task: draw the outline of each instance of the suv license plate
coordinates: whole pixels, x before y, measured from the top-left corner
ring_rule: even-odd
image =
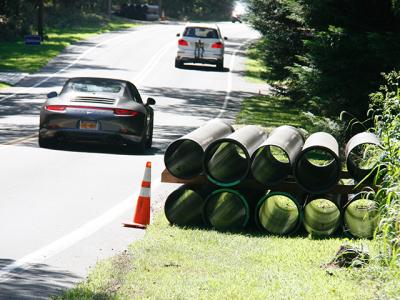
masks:
[[[80,129],[93,130],[97,130],[98,126],[97,125],[97,121],[80,121]]]

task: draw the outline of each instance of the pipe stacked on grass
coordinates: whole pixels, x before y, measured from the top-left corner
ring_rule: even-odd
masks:
[[[230,134],[235,131],[232,126],[220,120],[214,119],[202,126],[181,138],[176,140],[168,146],[164,158],[165,165],[168,171],[174,176],[181,179],[188,179],[193,178],[199,175],[203,172],[203,158],[205,149],[214,141]]]
[[[255,217],[256,225],[262,230],[273,234],[284,235],[288,235],[296,232],[300,228],[302,217],[302,209],[299,198],[287,193],[279,192],[267,192],[259,201],[255,210]]]
[[[376,228],[378,224],[378,206],[374,199],[373,194],[364,191],[354,195],[350,195],[347,202],[344,207],[343,230],[346,234],[349,234],[354,237],[361,238],[372,238]]]
[[[254,178],[261,184],[265,186],[273,186],[285,180],[292,170],[293,165],[304,144],[304,138],[298,129],[291,126],[280,126],[272,131],[267,139],[254,153],[252,157],[251,172]]]
[[[304,211],[304,218],[303,223],[305,228],[307,232],[314,236],[322,236],[320,237],[328,236],[336,232],[341,224],[341,199],[340,195],[309,195],[305,202]]]
[[[241,128],[227,137],[218,139],[209,145],[206,150],[204,156],[204,170],[209,180],[213,183],[223,187],[229,187],[237,185],[247,178],[250,168],[251,160],[251,156],[257,148],[265,139],[266,135],[263,129],[257,126],[250,125]]]
[[[339,145],[333,136],[324,132],[313,133],[306,141],[298,129],[290,126],[281,126],[272,131],[268,138],[263,130],[256,126],[246,126],[234,132],[231,126],[220,121],[213,121],[174,142],[169,146],[165,155],[165,164],[171,174],[182,179],[194,178],[204,172],[210,184],[202,186],[185,185],[172,193],[167,199],[165,206],[165,214],[169,222],[181,226],[194,226],[207,225],[221,231],[240,230],[254,222],[260,230],[273,234],[284,235],[294,234],[303,224],[306,231],[312,235],[325,237],[333,234],[340,228],[354,237],[370,238],[377,224],[377,204],[364,194],[349,198],[344,206],[341,202],[340,195],[333,195],[332,191],[339,181],[340,166],[339,155]],[[369,133],[362,133],[351,139],[346,146],[345,156],[349,174],[357,181],[362,180],[364,176],[374,174],[376,163],[370,159],[380,151],[381,146],[377,137]],[[292,193],[285,192],[285,182],[281,186],[284,191],[264,191],[270,187],[276,187],[286,179],[292,171],[299,189],[291,188]],[[239,184],[252,177],[258,184],[253,192],[241,189]],[[257,194],[263,192],[262,197]]]
[[[382,146],[378,138],[375,134],[367,132],[363,132],[356,135],[350,139],[346,146],[345,152],[346,164],[349,174],[357,181],[363,181],[371,184],[377,173],[378,167],[377,169],[378,160],[382,152]]]
[[[339,157],[339,146],[335,138],[330,134],[323,132],[319,132],[311,135],[306,141],[295,163],[293,174],[298,184],[303,190],[313,194],[322,194],[328,192],[338,183],[340,171],[341,169]]]

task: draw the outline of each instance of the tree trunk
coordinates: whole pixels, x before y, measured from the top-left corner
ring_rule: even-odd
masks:
[[[37,5],[38,14],[37,15],[38,19],[37,20],[37,28],[38,34],[42,39],[43,41],[43,26],[44,28],[43,21],[44,5],[43,0],[38,0]]]
[[[107,0],[107,12],[108,16],[111,16],[112,10],[112,0]]]

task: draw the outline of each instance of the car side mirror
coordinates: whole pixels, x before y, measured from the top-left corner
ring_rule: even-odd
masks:
[[[155,99],[151,98],[148,98],[147,101],[146,105],[155,105],[156,103]]]
[[[228,37],[224,37],[224,40],[228,40]]]
[[[180,33],[177,33],[176,36],[179,37],[180,37]]]
[[[54,91],[51,92],[47,94],[47,98],[50,98],[48,99],[53,98],[54,98],[58,96],[58,93]]]

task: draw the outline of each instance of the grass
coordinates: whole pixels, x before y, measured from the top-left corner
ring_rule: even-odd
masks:
[[[247,56],[245,73],[245,77],[248,81],[256,83],[264,83],[264,80],[262,79],[263,75],[266,71],[266,69],[264,66],[260,57],[260,53],[256,45],[257,44],[252,44],[247,51]]]
[[[0,82],[0,89],[9,87],[11,86],[5,83],[1,82]]]
[[[214,231],[173,227],[169,225],[161,213],[154,224],[150,226],[144,239],[133,244],[128,252],[99,264],[88,280],[56,299],[376,299],[382,296],[394,295],[399,289],[399,282],[387,275],[388,282],[371,277],[373,266],[363,269],[339,269],[325,268],[323,265],[331,261],[343,240],[335,238],[323,240],[312,240],[306,237],[283,238],[279,237],[234,233],[221,233]],[[372,241],[361,241],[366,245],[373,249]]]
[[[0,42],[0,70],[5,71],[12,71],[32,73],[38,71],[46,65],[51,59],[55,57],[69,45],[97,34],[117,30],[126,29],[137,25],[135,24],[120,18],[112,18],[105,23],[91,24],[86,26],[76,27],[66,27],[55,29],[50,29],[46,30],[47,39],[39,46],[35,46],[25,45],[23,40],[12,42]]]

